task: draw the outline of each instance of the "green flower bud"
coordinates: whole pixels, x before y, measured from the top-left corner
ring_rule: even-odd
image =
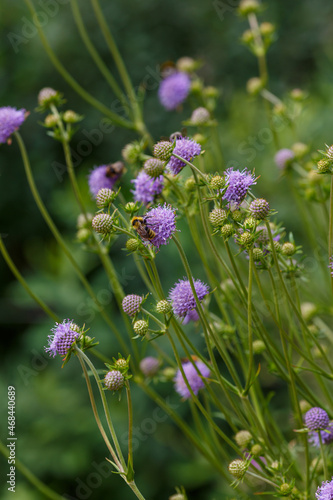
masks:
[[[241,222],[243,220],[244,216],[243,212],[240,210],[234,210],[231,214],[232,219],[236,222]]]
[[[170,367],[167,367],[163,369],[162,372],[161,371],[163,378],[164,376],[166,380],[170,380],[170,381],[174,379],[176,371],[174,368]]]
[[[138,210],[137,205],[135,202],[127,202],[124,208],[127,213],[132,213]]]
[[[309,146],[301,142],[297,142],[293,144],[291,148],[294,153],[296,158],[301,158],[305,156],[309,151]]]
[[[91,231],[90,230],[86,228],[81,228],[83,229],[79,229],[76,235],[77,239],[82,243],[84,243],[88,240],[91,235]]]
[[[147,321],[143,320],[139,320],[134,323],[133,328],[136,334],[142,336],[146,335],[148,332],[148,325]]]
[[[322,174],[325,173],[329,173],[331,169],[331,163],[329,160],[323,159],[318,161],[317,166],[318,171]]]
[[[166,300],[160,300],[156,305],[156,309],[158,313],[162,314],[166,314],[170,312],[171,312],[172,308],[171,304]]]
[[[280,466],[280,464],[278,460],[276,460],[272,462],[270,466],[273,470],[279,470]]]
[[[266,349],[265,343],[262,340],[258,339],[254,341],[253,340],[252,346],[254,354],[259,354],[263,353]]]
[[[228,469],[231,474],[238,479],[242,479],[245,474],[247,469],[247,465],[245,461],[240,459],[235,459],[228,465]]]
[[[155,178],[161,175],[164,171],[164,162],[160,160],[157,158],[149,158],[144,164],[144,171],[150,176],[154,178]]]
[[[136,251],[139,247],[140,246],[140,242],[138,240],[134,238],[131,238],[126,241],[126,249],[131,252],[132,252]]]
[[[269,204],[265,199],[261,199],[257,198],[258,199],[253,200],[250,205],[249,207],[249,211],[252,216],[253,217],[258,220],[264,220],[267,216],[269,214],[269,210],[270,210]]]
[[[208,98],[217,98],[219,95],[219,90],[215,87],[212,86],[208,86],[203,89],[203,94]]]
[[[252,234],[246,231],[240,235],[237,240],[240,245],[246,247],[244,248],[249,248],[252,246],[253,242],[253,238]]]
[[[210,115],[209,111],[205,108],[203,107],[199,107],[194,110],[191,116],[190,122],[191,121],[193,125],[197,125],[197,126],[205,124],[210,120]]]
[[[192,93],[201,94],[201,93],[203,89],[203,84],[201,80],[197,78],[191,82],[191,91]]]
[[[76,123],[82,120],[83,117],[75,112],[71,110],[68,110],[64,112],[62,117],[64,122],[67,123]]]
[[[197,69],[200,63],[199,63],[192,58],[190,57],[184,56],[177,60],[176,65],[178,70],[182,72],[186,72],[191,73]]]
[[[307,177],[310,183],[313,184],[318,184],[322,182],[322,177],[318,171],[314,170],[310,170],[307,175]]]
[[[96,198],[96,203],[97,207],[102,208],[107,208],[114,200],[114,196],[115,194],[111,189],[107,188],[103,188],[98,191]]]
[[[245,219],[243,225],[245,229],[254,229],[256,227],[257,223],[256,219],[252,216]]]
[[[222,189],[225,185],[225,181],[224,177],[217,175],[215,176],[213,176],[210,180],[210,187],[213,189]]]
[[[280,493],[284,496],[288,496],[291,491],[292,487],[287,483],[283,483],[280,487]]]
[[[213,227],[215,227],[222,226],[226,220],[228,216],[227,217],[227,212],[223,209],[218,208],[214,208],[209,214],[209,220]]]
[[[79,229],[86,228],[90,229],[91,228],[91,224],[93,217],[94,216],[90,213],[85,213],[87,214],[81,214],[78,216],[77,223],[77,228]]]
[[[306,98],[307,94],[302,90],[298,88],[294,88],[296,89],[292,89],[290,93],[290,97],[296,101],[302,101]]]
[[[41,108],[45,110],[49,108],[50,108],[51,104],[53,104],[56,106],[60,106],[62,103],[62,94],[61,94],[57,91],[51,88],[47,87],[46,87],[42,89],[41,89],[38,95],[38,103],[40,107]]]
[[[281,251],[283,255],[290,256],[294,255],[296,251],[296,247],[293,243],[289,242],[287,242],[283,244],[281,248]]]
[[[58,120],[58,119],[55,115],[51,114],[50,114],[45,117],[44,124],[46,127],[51,128],[57,126]]]
[[[273,243],[275,251],[278,253],[281,251],[281,245],[278,241],[274,240]],[[267,246],[267,249],[270,251],[272,251],[272,248],[270,242]]]
[[[192,176],[188,178],[187,178],[185,182],[185,189],[188,191],[194,191],[196,188],[196,182],[193,176]]]
[[[221,227],[221,232],[224,238],[228,238],[233,235],[234,231],[234,228],[232,224],[226,224]]]
[[[242,0],[239,5],[238,10],[239,14],[245,17],[252,13],[258,13],[260,10],[260,5],[258,1],[256,0]]]
[[[193,135],[193,140],[201,145],[203,145],[207,142],[207,138],[202,134],[201,133],[197,133]]]
[[[259,93],[263,88],[263,83],[261,79],[257,77],[252,77],[247,81],[246,88],[247,91],[250,95],[255,96],[259,94]]]
[[[262,249],[260,248],[255,247],[254,249],[253,247],[253,258],[254,262],[258,262],[262,260],[264,256],[264,253]]]
[[[128,368],[128,364],[127,360],[123,358],[119,358],[116,362],[115,364],[119,370],[122,370]]]
[[[107,214],[104,213],[100,214],[96,214],[92,220],[92,226],[95,231],[101,234],[105,235],[110,233],[112,229],[113,221],[112,217]]]
[[[252,30],[248,29],[244,31],[241,37],[241,40],[244,44],[249,45],[254,41],[254,36]]]
[[[240,430],[235,436],[235,440],[238,446],[242,449],[243,449],[247,448],[249,444],[252,439],[252,436],[250,432],[246,430]]]
[[[305,400],[300,400],[299,403],[300,409],[302,413],[306,413],[308,411],[312,408],[312,405],[308,402]]]
[[[268,22],[264,22],[259,25],[260,30],[261,34],[264,36],[269,36],[273,34],[275,32],[276,28],[272,23]]]
[[[164,162],[169,160],[172,154],[173,148],[174,150],[174,145],[172,142],[168,141],[160,141],[154,145],[154,151],[153,149],[154,156]]]
[[[251,447],[251,454],[254,456],[259,456],[263,451],[263,449],[261,445],[260,444],[256,444]]]
[[[318,311],[317,306],[313,303],[307,302],[305,302],[301,304],[301,312],[303,319],[307,322],[311,320],[317,313]]]
[[[142,148],[141,144],[137,142],[126,144],[121,153],[124,160],[129,164],[134,164],[139,161],[142,153]]]

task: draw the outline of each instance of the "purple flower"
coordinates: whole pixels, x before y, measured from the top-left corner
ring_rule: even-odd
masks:
[[[191,82],[188,74],[181,72],[175,72],[161,81],[158,92],[159,99],[161,103],[167,110],[171,110],[175,109],[186,99],[188,95],[190,90]]]
[[[78,326],[74,322],[67,319],[60,323],[56,323],[55,327],[50,330],[54,333],[50,335],[49,334],[48,339],[49,345],[44,349],[51,354],[54,358],[56,354],[60,354],[61,356],[65,356],[68,352],[77,338],[81,335]]]
[[[168,241],[176,231],[176,227],[175,220],[176,214],[175,209],[171,207],[171,205],[164,204],[163,206],[160,205],[147,211],[145,218],[147,218],[147,222],[150,229],[152,229],[155,233],[155,237],[149,242],[158,248],[162,245],[168,244]]]
[[[110,370],[106,375],[104,379],[104,383],[106,388],[113,391],[117,391],[121,389],[124,385],[125,381],[124,376],[119,370]]]
[[[8,107],[0,107],[0,143],[6,143],[9,138],[21,125],[24,121],[26,116],[26,110],[22,109],[18,110],[15,108],[7,106]]]
[[[317,500],[332,500],[333,496],[333,477],[331,481],[324,481],[321,486],[317,488],[316,496]]]
[[[324,430],[328,427],[329,423],[329,417],[326,411],[319,407],[314,407],[307,411],[304,418],[306,427],[312,431]]]
[[[330,257],[330,262],[328,266],[328,268],[332,269],[331,270],[330,273],[333,278],[333,257]]]
[[[172,154],[176,154],[184,159],[189,162],[196,156],[200,154],[201,150],[201,145],[194,141],[188,138],[178,138],[174,148]],[[186,165],[186,164],[177,158],[171,156],[167,166],[171,172],[175,175],[179,173]]]
[[[275,154],[274,160],[276,164],[279,169],[284,170],[290,163],[295,157],[295,155],[293,151],[289,149],[285,148],[280,150]]]
[[[143,299],[142,297],[134,294],[130,294],[130,295],[125,296],[122,301],[122,307],[124,312],[128,315],[132,317],[138,312]]]
[[[180,279],[170,291],[169,294],[169,299],[172,303],[173,312],[179,317],[187,319],[187,321],[191,320],[194,317],[188,314],[196,308],[196,303],[189,280],[185,278],[186,279]],[[209,293],[209,287],[199,280],[194,280],[194,287],[199,301],[201,302],[205,296]]]
[[[206,378],[210,376],[210,370],[202,361],[198,360],[195,364],[201,374],[201,377],[198,373],[192,362],[188,361],[182,364],[185,376],[194,394],[197,395],[199,390],[205,387],[202,377]],[[185,399],[192,398],[191,393],[187,386],[180,369],[179,368],[174,379],[176,392]]]
[[[192,310],[187,312],[185,317],[184,318],[183,323],[184,325],[190,322],[191,321],[197,321],[199,320],[199,316],[197,310],[195,309]]]
[[[134,185],[135,189],[131,191],[134,195],[135,201],[140,202],[146,205],[151,202],[153,202],[155,197],[162,192],[164,184],[164,180],[163,175],[161,175],[155,179],[149,176],[146,172],[142,171],[138,174],[137,178],[131,181]]]
[[[256,177],[245,168],[242,172],[238,170],[233,171],[233,168],[229,168],[226,172],[226,176],[225,174],[227,188],[225,193],[222,198],[226,200],[230,203],[234,203],[238,207],[247,195],[248,190],[252,185],[256,184]]]
[[[113,168],[111,163],[111,165],[104,165],[96,167],[90,172],[88,180],[90,192],[95,199],[100,189],[105,188],[113,189],[114,184],[119,178],[122,175],[123,171],[116,172]]]
[[[318,435],[320,431],[320,433],[323,445],[324,444],[328,444],[332,442],[333,440],[333,421],[331,421],[328,425],[328,427],[324,430],[316,431],[312,431],[308,433],[308,441],[313,445],[319,448],[320,446],[319,435]]]
[[[140,361],[140,369],[142,372],[146,377],[150,377],[154,375],[158,372],[160,366],[160,362],[157,358],[149,356],[144,358]]]

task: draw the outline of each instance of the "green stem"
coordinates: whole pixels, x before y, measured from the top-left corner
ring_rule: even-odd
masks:
[[[37,478],[18,458],[15,458],[15,466],[30,483],[47,498],[54,500],[64,500],[65,498],[52,490],[46,485]],[[0,440],[0,451],[6,459],[9,457],[9,451],[7,447]]]
[[[127,379],[125,383],[127,399],[128,413],[128,467],[132,467],[133,465],[133,412],[131,395],[130,386],[128,381]]]
[[[330,198],[329,211],[329,234],[328,251],[329,259],[333,258],[333,176],[331,176]],[[332,293],[333,291],[333,270],[331,273],[331,283]],[[329,263],[332,261],[330,259]]]
[[[327,461],[322,438],[321,433],[321,431],[317,431],[320,445],[321,455],[323,461],[324,475],[324,480],[328,480],[329,478]]]
[[[31,289],[15,265],[8,253],[2,239],[0,234],[0,250],[2,255],[8,266],[16,278],[27,292],[38,305],[43,309],[46,314],[52,318],[55,322],[61,322],[61,319],[46,305],[44,301],[37,296]]]
[[[103,114],[107,116],[117,125],[121,127],[133,130],[136,129],[135,125],[131,122],[122,118],[118,114],[114,113],[102,103],[95,98],[80,86],[76,80],[68,73],[57,57],[49,44],[38,22],[36,25],[41,41],[46,52],[54,66],[64,79],[80,96],[84,100],[97,109]],[[36,16],[36,11],[31,0],[24,0],[33,16]]]
[[[252,292],[253,270],[253,250],[252,246],[249,250],[249,267],[248,290],[248,343],[249,347],[248,366],[248,372],[247,379],[243,394],[245,395],[247,394],[251,384],[252,373],[253,369],[253,344],[252,321]]]

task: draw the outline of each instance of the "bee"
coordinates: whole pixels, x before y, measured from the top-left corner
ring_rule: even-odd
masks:
[[[171,75],[177,71],[176,66],[174,62],[169,60],[161,64],[160,69],[160,73],[162,77],[162,78],[166,78]]]
[[[131,222],[132,226],[137,232],[142,239],[146,241],[150,241],[155,237],[156,233],[150,228],[149,227],[147,223],[147,218],[136,216],[132,218]]]
[[[122,175],[124,174],[126,170],[125,171],[124,163],[120,161],[116,162],[108,165],[106,171],[106,177],[110,178],[111,179],[117,179]]]
[[[184,138],[187,136],[187,129],[183,127],[181,131],[177,131],[173,133],[168,137],[164,136],[161,137],[161,140],[168,141],[173,143],[176,140]]]

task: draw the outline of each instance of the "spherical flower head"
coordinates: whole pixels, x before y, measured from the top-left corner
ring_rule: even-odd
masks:
[[[146,216],[149,227],[151,229],[155,232],[155,237],[149,242],[158,248],[162,245],[168,244],[169,240],[176,231],[176,226],[175,222],[176,214],[175,209],[171,207],[171,205],[164,204],[163,206],[160,205],[147,211]]]
[[[21,126],[25,119],[26,115],[26,110],[22,109],[18,110],[15,108],[7,106],[8,107],[0,107],[0,144],[5,143],[16,130]]]
[[[146,205],[149,203],[154,201],[155,197],[161,193],[163,189],[164,183],[164,179],[162,175],[161,175],[155,179],[153,178],[145,172],[141,171],[138,175],[137,178],[131,181],[134,185],[135,189],[131,191],[134,195],[134,199],[136,202],[140,202]]]
[[[306,413],[304,419],[306,427],[312,431],[316,431],[323,430],[327,428],[329,424],[329,417],[326,411],[319,407],[313,407]]]
[[[147,321],[143,320],[139,320],[134,323],[133,328],[136,334],[140,336],[143,336],[147,334],[148,332],[149,326]]]
[[[170,312],[171,312],[172,308],[171,304],[166,300],[164,299],[165,300],[160,300],[156,305],[156,309],[158,313],[162,314],[166,314]]]
[[[164,162],[160,160],[157,158],[150,158],[144,162],[144,170],[149,176],[154,178],[158,177],[163,174],[164,168]]]
[[[228,466],[228,469],[231,474],[238,479],[241,479],[244,475],[247,469],[247,465],[245,461],[240,459],[235,459],[237,460],[233,460]]]
[[[169,294],[169,300],[171,301],[173,310],[176,315],[181,318],[185,318],[188,313],[196,308],[196,303],[189,280],[187,279],[180,279],[170,291]],[[194,287],[199,301],[201,302],[205,296],[209,293],[209,287],[200,280],[194,280]]]
[[[190,122],[191,121],[193,125],[202,125],[207,123],[210,119],[210,115],[209,111],[205,108],[204,107],[200,107],[195,109],[192,113]]]
[[[333,421],[331,421],[325,430],[320,430],[321,439],[323,444],[328,444],[332,442],[333,442]],[[308,433],[308,441],[313,445],[319,448],[320,448],[320,442],[319,435],[318,431],[312,431]]]
[[[92,220],[92,228],[97,232],[101,234],[106,235],[110,233],[112,228],[113,223],[113,219],[110,215],[105,213],[101,213],[94,216]]]
[[[114,193],[111,189],[107,188],[103,188],[98,191],[96,198],[96,204],[98,208],[106,208],[113,202],[114,198]]]
[[[173,142],[165,140],[161,141],[160,141],[154,145],[153,153],[156,158],[164,162],[169,160],[171,156],[174,146]]]
[[[140,296],[133,294],[124,297],[122,303],[122,307],[124,312],[131,317],[135,316],[135,314],[139,311],[143,298]]]
[[[249,189],[252,185],[256,184],[255,176],[246,169],[242,171],[237,170],[233,170],[233,168],[229,168],[226,172],[226,183],[227,187],[226,191],[223,196],[223,199],[227,200],[231,204],[236,204],[237,207],[239,207],[241,203],[247,195]]]
[[[320,487],[318,487],[316,494],[316,499],[319,500],[332,500],[333,496],[333,477],[331,481],[324,481]]]
[[[126,249],[130,252],[134,252],[138,249],[140,245],[139,241],[135,238],[131,238],[126,241]]]
[[[187,161],[190,162],[194,157],[199,155],[201,151],[201,145],[194,141],[186,137],[177,139],[172,154],[176,154]],[[186,165],[184,162],[173,156],[171,156],[167,166],[170,171],[175,175],[179,173]]]
[[[180,104],[184,102],[188,95],[190,90],[191,84],[190,78],[187,73],[181,72],[175,72],[161,81],[158,92],[159,99],[164,108],[168,110],[173,110],[177,108]]]
[[[183,320],[183,324],[185,325],[192,321],[194,321],[194,322],[199,320],[199,315],[196,309],[194,309],[192,310],[187,312]]]
[[[124,385],[125,380],[123,374],[118,370],[110,370],[106,375],[104,379],[104,383],[106,388],[109,390],[113,391],[117,391],[121,389]]]
[[[210,376],[210,369],[201,361],[199,360],[194,362],[200,372],[201,376],[198,373],[195,367],[191,361],[188,361],[182,364],[185,376],[194,394],[197,395],[199,390],[205,387],[202,377],[206,378]],[[192,397],[191,393],[186,384],[180,369],[179,368],[174,379],[176,392],[185,399],[188,399]]]
[[[44,87],[46,88],[41,89],[38,95],[38,102],[39,106],[43,106],[46,107],[50,104],[52,103],[58,98],[59,94],[57,91],[52,88],[48,87]]]
[[[222,226],[225,222],[228,216],[228,215],[226,211],[220,208],[214,208],[209,214],[209,220],[211,224],[215,227]]]
[[[149,357],[146,357],[141,360],[139,365],[142,372],[146,377],[151,377],[155,375],[158,371],[160,366],[160,361],[156,358],[151,356],[147,356]]]
[[[252,436],[250,432],[246,430],[240,430],[235,436],[235,440],[237,444],[241,449],[245,449],[248,446],[252,439]]]
[[[295,254],[296,250],[296,247],[294,243],[290,242],[286,242],[282,245],[281,250],[282,254],[289,257]]]
[[[49,345],[44,349],[51,354],[49,355],[55,357],[56,353],[62,356],[66,356],[68,352],[71,348],[76,340],[80,335],[79,327],[72,321],[68,320],[65,320],[61,323],[56,323],[55,327],[50,330],[54,333],[48,336]]]
[[[291,150],[286,148],[283,148],[277,152],[274,158],[275,163],[279,169],[283,170],[287,168],[291,162],[295,157],[295,153]]]
[[[264,220],[267,216],[269,212],[270,209],[269,204],[266,200],[261,198],[256,198],[258,199],[253,200],[250,205],[249,207],[249,211],[253,217],[257,220]]]
[[[113,172],[109,165],[103,165],[94,168],[90,173],[88,179],[89,188],[92,196],[96,198],[99,190],[103,188],[107,188],[112,190],[115,183],[121,175],[121,172],[119,175]]]

